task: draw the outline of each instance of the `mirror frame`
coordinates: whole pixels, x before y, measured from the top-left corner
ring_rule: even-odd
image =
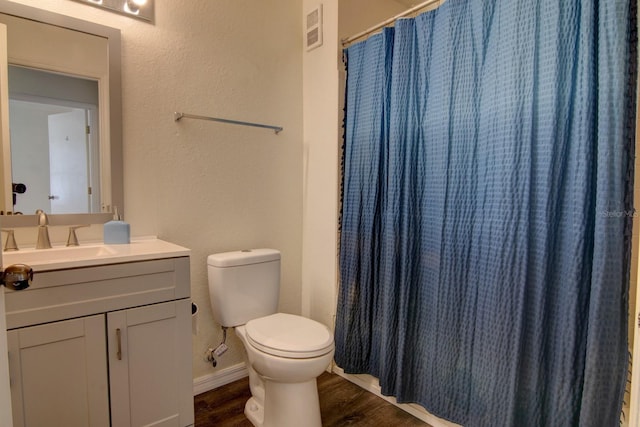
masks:
[[[116,205],[120,213],[124,213],[123,168],[122,129],[121,59],[121,33],[119,29],[113,28],[71,17],[11,2],[7,0],[0,0],[0,13],[99,36],[107,39],[109,59],[109,113],[111,178],[111,211]],[[113,218],[112,212],[89,214],[54,214],[48,215],[50,225],[99,224],[107,222]],[[38,224],[36,215],[2,215],[3,227],[30,227]]]

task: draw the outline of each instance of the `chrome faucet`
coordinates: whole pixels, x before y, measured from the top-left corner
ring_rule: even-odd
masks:
[[[82,225],[77,225],[69,227],[69,233],[67,242],[66,246],[68,247],[73,246],[79,246],[79,242],[77,236],[76,230],[79,228],[88,227],[91,225],[89,224],[86,224]]]
[[[19,250],[19,249],[16,242],[13,229],[2,229],[1,231],[7,232],[7,237],[5,245],[3,249],[3,251],[15,251]]]
[[[50,241],[48,230],[48,218],[46,214],[43,210],[39,209],[34,213],[38,216],[38,233],[36,245],[36,249],[48,249],[52,247]]]

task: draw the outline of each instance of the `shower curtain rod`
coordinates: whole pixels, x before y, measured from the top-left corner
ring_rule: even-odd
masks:
[[[427,0],[415,6],[414,6],[399,14],[365,30],[352,36],[342,39],[341,42],[344,47],[354,42],[375,32],[380,29],[392,24],[397,20],[401,18],[405,17],[424,8],[434,4],[440,4],[446,0]]]

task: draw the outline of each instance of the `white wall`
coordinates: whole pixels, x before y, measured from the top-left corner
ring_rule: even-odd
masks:
[[[284,312],[301,313],[302,179],[302,107],[301,6],[299,0],[274,0],[268,1],[156,0],[154,25],[70,1],[50,0],[19,0],[20,3],[122,29],[122,56],[125,219],[131,223],[132,235],[154,235],[192,249],[191,268],[192,298],[200,307],[200,331],[193,344],[195,378],[243,361],[242,346],[232,333],[229,340],[230,348],[214,369],[202,360],[207,344],[217,345],[222,334],[211,318],[206,275],[206,256],[211,253],[251,247],[273,247],[282,251],[282,283],[280,307]],[[173,121],[174,111],[282,125],[285,130],[278,135],[266,130],[191,120]]]
[[[406,9],[403,5],[390,0],[324,0],[323,5],[323,46],[303,54],[304,87],[303,92],[304,114],[304,181],[302,292],[302,308],[305,315],[332,326],[336,305],[338,264],[337,259],[337,236],[339,201],[340,149],[342,142],[342,117],[344,72],[340,39],[361,31]],[[314,0],[303,0],[303,17],[319,3]]]
[[[415,3],[420,3],[415,1],[399,0],[392,1],[386,0],[344,0],[340,1],[339,18],[339,34],[341,39],[356,34],[390,18],[406,10]]]
[[[303,61],[304,87],[303,91],[304,123],[303,238],[302,281],[302,304],[303,314],[333,327],[333,315],[335,311],[335,291],[337,268],[336,251],[338,190],[338,160],[339,137],[338,108],[338,67],[341,66],[338,51],[338,0],[325,0],[323,4],[323,45],[311,51],[303,53]],[[312,0],[303,0],[303,18],[319,3]]]

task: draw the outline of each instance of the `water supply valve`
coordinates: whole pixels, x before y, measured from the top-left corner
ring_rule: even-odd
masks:
[[[213,354],[218,357],[222,356],[228,349],[228,347],[223,341],[214,351],[213,349]]]
[[[223,333],[223,337],[222,342],[214,349],[209,347],[205,354],[206,356],[206,360],[211,363],[214,369],[217,365],[216,357],[220,357],[228,350],[228,346],[226,344],[227,331],[227,327],[222,326]]]

